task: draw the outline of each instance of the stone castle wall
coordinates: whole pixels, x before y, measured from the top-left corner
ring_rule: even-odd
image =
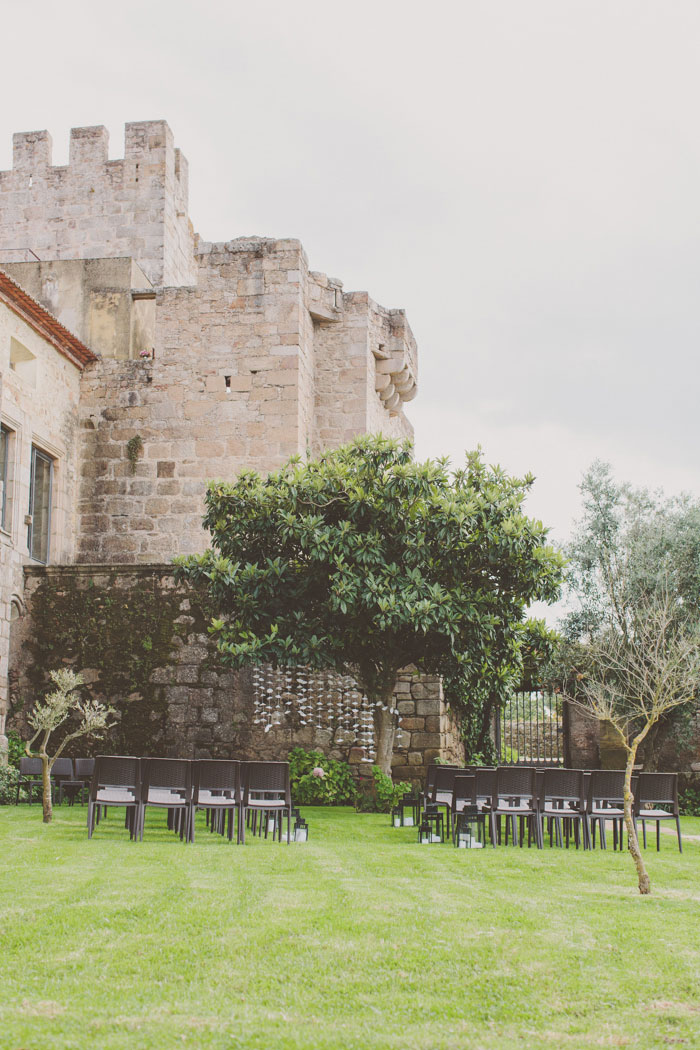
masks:
[[[233,672],[221,666],[207,629],[207,612],[199,594],[190,587],[176,584],[169,566],[123,567],[78,566],[27,570],[26,613],[12,625],[12,712],[8,727],[24,733],[26,714],[36,696],[45,692],[48,670],[66,664],[84,673],[91,695],[118,708],[118,727],[95,750],[183,757],[240,757],[246,759],[284,759],[292,747],[317,748],[337,759],[348,761],[360,771],[370,765],[354,734],[345,729],[305,727],[286,722],[267,731],[255,722],[251,672]],[[420,676],[407,669],[398,676],[396,693],[399,721],[393,764],[396,779],[423,781],[428,764],[436,758],[460,761],[463,757],[457,727],[445,704],[440,680],[432,676]]]
[[[73,560],[71,541],[75,533],[75,511],[78,479],[77,432],[80,370],[4,303],[0,301],[0,412],[7,435],[7,474],[5,481],[5,521],[0,523],[0,737],[7,696],[10,633],[12,622],[21,609],[24,585],[23,566],[30,561],[28,545],[28,518],[33,445],[53,460],[52,501],[49,541],[51,555],[57,560]],[[35,358],[25,369],[10,367],[12,341],[14,339]]]
[[[211,246],[200,254],[197,286],[159,291],[156,303],[155,351],[152,358],[121,361],[105,358],[84,373],[81,397],[82,476],[79,503],[78,561],[151,562],[204,549],[208,539],[201,527],[206,480],[235,477],[242,468],[272,471],[293,455],[312,455],[374,429],[399,438],[413,434],[401,407],[390,413],[374,388],[379,333],[401,361],[415,359],[415,345],[401,313],[380,310],[365,297],[344,296],[338,284],[322,284],[320,275],[310,275],[301,245],[296,241],[246,240]],[[127,457],[127,441],[139,437],[143,446],[134,473]],[[332,307],[310,296],[317,289],[331,299]],[[331,353],[329,330],[336,336]],[[320,315],[332,311],[331,321]]]
[[[201,527],[206,481],[234,478],[243,468],[272,471],[293,455],[312,456],[371,431],[402,439],[414,433],[402,407],[416,394],[417,348],[403,311],[381,308],[364,292],[344,292],[341,282],[310,270],[300,241],[252,237],[211,244],[196,237],[187,218],[186,164],[165,121],[127,124],[124,159],[109,161],[105,128],[73,129],[68,167],[52,167],[48,132],[15,135],[14,169],[0,173],[0,262],[30,293],[100,355],[100,360],[83,373],[80,397],[80,487],[74,546],[78,562],[148,563],[204,549],[208,540]],[[126,454],[128,441],[138,442],[140,451],[134,472]],[[25,252],[7,254],[6,249],[33,249],[40,262]]]
[[[77,378],[70,437],[60,451],[61,479],[71,477],[70,499],[57,486],[51,564],[100,564],[110,573],[119,565],[143,565],[152,592],[148,607],[154,624],[161,622],[155,586],[145,567],[205,549],[209,540],[201,525],[207,480],[232,479],[243,469],[274,470],[293,455],[312,456],[369,432],[400,438],[413,436],[403,407],[416,393],[417,351],[404,311],[381,308],[364,292],[345,292],[340,281],[310,270],[300,241],[251,237],[210,244],[196,236],[188,217],[187,165],[165,120],[126,124],[124,157],[109,160],[107,131],[102,127],[72,129],[68,166],[53,166],[50,135],[44,131],[16,134],[12,170],[0,172],[0,266],[99,356]],[[207,681],[200,675],[221,674],[193,658],[184,671],[179,642],[152,671],[165,674],[170,661],[178,674],[196,675],[183,713],[171,696],[188,681],[141,681],[151,657],[134,657],[132,671],[139,683],[130,708],[142,740],[158,725],[163,729],[152,738],[165,750],[184,740],[192,751],[208,744],[247,747],[241,727],[233,738],[225,695],[237,696],[236,711],[245,712],[244,687]],[[6,623],[0,634],[0,717],[8,664]],[[67,594],[77,601],[68,619],[75,624],[90,595],[70,585]],[[21,574],[2,565],[4,591],[22,590]],[[48,398],[53,427],[62,429],[62,405]],[[407,767],[421,749],[404,736]],[[16,628],[28,647],[51,643]],[[137,629],[148,639],[155,629],[142,616]],[[201,650],[201,642],[181,640],[183,653]],[[60,651],[59,642],[37,666],[47,667]],[[25,391],[23,408],[31,414],[33,393]],[[122,598],[131,586],[117,573]],[[167,608],[173,596],[166,588],[159,593]],[[92,660],[84,642],[70,641]],[[153,704],[137,701],[143,687]],[[124,622],[130,622],[132,607],[122,609]],[[19,681],[26,681],[18,653]]]

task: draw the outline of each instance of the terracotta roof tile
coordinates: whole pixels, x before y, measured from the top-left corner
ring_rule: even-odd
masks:
[[[99,358],[51,314],[8,276],[4,271],[0,270],[0,301],[4,303],[75,365],[82,370],[87,364]]]

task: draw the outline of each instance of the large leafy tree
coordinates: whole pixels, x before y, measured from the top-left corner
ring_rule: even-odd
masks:
[[[195,582],[205,581],[219,616],[212,622],[221,659],[235,669],[253,663],[333,669],[353,674],[374,704],[378,765],[389,773],[395,728],[392,695],[398,669],[412,663],[425,672],[446,674],[480,696],[503,695],[521,675],[523,645],[533,632],[526,629],[525,610],[532,601],[556,599],[562,566],[561,556],[545,543],[546,528],[523,514],[523,501],[533,478],[516,479],[484,464],[478,452],[468,454],[465,468],[451,472],[447,460],[414,462],[410,443],[399,444],[381,437],[364,437],[308,463],[293,459],[279,471],[265,477],[246,471],[233,483],[212,482],[207,491],[205,524],[212,536],[212,548],[202,555],[178,560],[179,573]]]

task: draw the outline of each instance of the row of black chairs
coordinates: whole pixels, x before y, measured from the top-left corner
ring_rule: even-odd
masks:
[[[581,839],[585,848],[595,848],[598,828],[601,848],[606,848],[606,823],[613,822],[613,848],[622,848],[623,840],[624,770],[584,770],[511,766],[495,767],[461,767],[436,765],[429,768],[423,806],[445,808],[447,826],[454,835],[457,816],[466,808],[475,809],[488,820],[492,845],[501,840],[501,817],[505,818],[506,843],[510,829],[515,844],[524,840],[523,828],[527,825],[529,845],[533,838],[539,849],[543,844],[544,826],[547,821],[551,845],[553,837],[560,846],[565,836],[567,848],[571,832],[577,848]],[[676,773],[641,773],[633,778],[633,820],[642,824],[643,843],[646,848],[646,823],[656,823],[657,851],[660,847],[660,823],[669,820],[675,821],[679,851],[682,847],[678,798],[678,778]]]
[[[53,800],[62,803],[64,796],[71,802],[87,793],[93,775],[95,762],[94,758],[66,758],[60,757],[54,761],[50,776]],[[42,798],[43,783],[42,758],[25,756],[20,758],[15,804],[19,803],[21,790],[26,793],[28,804],[32,803],[34,791],[36,790],[40,802]]]
[[[132,839],[140,841],[143,837],[146,809],[150,807],[168,809],[168,826],[188,842],[194,842],[196,810],[206,811],[208,825],[233,840],[234,830],[237,843],[244,843],[246,824],[254,831],[272,828],[273,837],[283,838],[283,819],[286,815],[287,831],[286,842],[292,841],[291,819],[292,805],[288,762],[243,762],[236,760],[191,760],[126,756],[97,756],[88,801],[88,837],[92,836],[101,816],[111,807],[125,807],[126,823]]]

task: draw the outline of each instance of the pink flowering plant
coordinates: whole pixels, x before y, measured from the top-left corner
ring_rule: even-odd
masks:
[[[295,748],[289,753],[290,779],[294,802],[301,805],[354,805],[357,795],[354,779],[348,764],[329,757],[316,750],[306,751],[302,748]]]

